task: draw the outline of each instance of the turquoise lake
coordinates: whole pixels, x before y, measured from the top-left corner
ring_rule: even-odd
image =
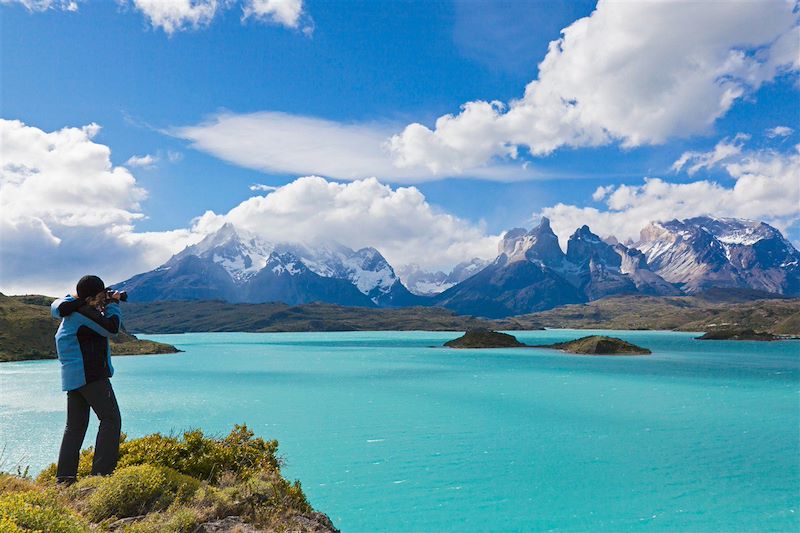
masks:
[[[300,479],[313,506],[329,515],[342,531],[746,531],[798,531],[800,527],[800,342],[696,341],[690,333],[626,331],[609,333],[653,350],[653,355],[640,357],[588,357],[535,349],[457,350],[436,347],[457,334],[433,332],[274,333],[216,333],[142,336],[174,344],[186,353],[158,356],[116,357],[113,381],[122,412],[123,430],[130,436],[200,427],[208,433],[226,434],[235,423],[246,423],[260,436],[279,439],[287,477]],[[0,364],[0,445],[4,469],[30,464],[33,474],[55,460],[64,423],[66,398],[60,387],[57,361]],[[513,333],[529,344],[560,342],[593,333],[585,331],[551,330]],[[97,425],[93,420],[84,446],[91,445]]]

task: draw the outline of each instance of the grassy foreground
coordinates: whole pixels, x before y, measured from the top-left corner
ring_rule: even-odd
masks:
[[[78,482],[67,488],[55,484],[55,464],[48,467],[34,480],[22,475],[0,474],[0,533],[21,532],[73,533],[93,531],[156,532],[176,533],[200,531],[280,531],[327,532],[337,531],[326,515],[314,511],[304,495],[299,481],[289,482],[281,474],[281,459],[276,455],[278,442],[255,437],[247,426],[237,426],[224,438],[205,437],[200,430],[188,431],[179,437],[154,434],[121,443],[119,465],[112,476],[89,476],[93,454],[91,447],[81,453]]]

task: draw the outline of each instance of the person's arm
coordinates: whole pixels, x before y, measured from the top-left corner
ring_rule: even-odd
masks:
[[[109,303],[106,307],[105,313],[102,313],[92,306],[86,305],[79,308],[77,312],[86,318],[86,326],[101,335],[109,337],[119,332],[121,324],[121,312],[117,303]]]
[[[68,295],[67,297],[55,300],[51,305],[51,315],[55,318],[63,318],[69,315],[85,304],[84,298],[74,298]]]

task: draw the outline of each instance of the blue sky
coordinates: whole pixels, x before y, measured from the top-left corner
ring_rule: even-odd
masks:
[[[612,114],[598,118],[619,91],[611,86],[590,105],[586,97],[575,96],[582,115],[552,138],[512,120],[514,100],[522,99],[528,84],[540,78],[539,65],[548,55],[548,43],[559,39],[561,30],[596,11],[595,2],[326,2],[287,0],[301,11],[294,24],[279,21],[273,14],[243,19],[244,3],[217,8],[210,19],[169,32],[138,2],[77,2],[75,11],[59,0],[1,1],[2,117],[48,134],[95,123],[102,128],[85,141],[108,148],[111,168],[124,168],[147,195],[124,205],[128,233],[163,232],[191,228],[194,219],[208,210],[221,216],[257,194],[250,185],[284,186],[310,173],[343,184],[349,180],[332,170],[321,147],[353,125],[375,137],[398,136],[385,165],[372,168],[366,154],[364,163],[336,162],[353,179],[374,175],[392,190],[413,184],[433,214],[457,216],[462,226],[491,237],[513,226],[527,226],[544,213],[566,227],[581,218],[601,232],[624,231],[603,213],[628,209],[619,194],[614,208],[607,195],[595,194],[599,186],[628,187],[645,202],[644,178],[659,178],[670,185],[701,181],[731,191],[743,174],[741,162],[786,163],[781,172],[793,172],[800,118],[797,70],[797,8],[775,1],[775,17],[748,17],[759,30],[738,38],[725,33],[726,24],[736,28],[736,4],[697,18],[697,24],[720,20],[718,33],[696,44],[696,50],[717,50],[700,59],[698,68],[712,68],[722,52],[740,50],[755,63],[694,84],[698,94],[664,112],[675,117],[641,125]],[[649,79],[684,75],[686,66],[669,53],[670,42],[645,44],[629,58],[651,56],[665,67],[645,72],[646,61],[630,66],[631,94],[618,94],[623,112],[629,100],[632,112],[660,98],[650,92]],[[614,61],[614,27],[607,27],[608,44],[589,33],[564,40],[564,52],[548,70],[546,99],[559,91],[568,94],[570,82],[589,88],[596,80],[567,60],[569,50],[609,50],[595,62]],[[800,239],[796,207],[718,210],[711,202],[710,215],[758,217],[778,224],[794,242]],[[686,152],[708,153],[721,143],[738,147],[733,155],[689,173],[672,165]],[[309,157],[294,156],[296,143],[275,149],[291,153],[280,165],[252,139],[282,134],[281,128],[291,129]],[[498,100],[506,106],[498,112],[483,109],[474,125],[459,113],[463,103]],[[644,28],[666,17],[637,10],[625,16],[640,17]],[[722,111],[716,90],[724,86],[737,94]],[[470,147],[471,134],[481,140],[497,137],[483,153]],[[437,117],[453,114],[452,129],[435,128]],[[245,118],[248,124],[216,130],[227,118]],[[531,103],[530,123],[537,123],[545,104]],[[7,269],[3,283],[12,287],[35,287],[39,281],[12,283]],[[418,139],[405,126],[419,122],[426,130]],[[149,154],[154,164],[138,166],[130,158]],[[56,225],[76,226],[40,217],[57,238]],[[595,13],[589,21],[599,28],[612,23]],[[676,216],[698,214],[698,206],[676,210]],[[786,176],[774,178],[768,187],[786,187]],[[258,114],[283,113],[284,123]],[[361,158],[357,143],[347,160]],[[732,175],[726,164],[740,165],[739,175]],[[517,147],[515,158],[504,152],[509,144]],[[298,122],[306,117],[320,122],[309,126]],[[653,36],[671,28],[648,28]],[[659,212],[671,199],[659,197]],[[793,186],[777,196],[796,195]],[[132,194],[130,183],[119,194]]]

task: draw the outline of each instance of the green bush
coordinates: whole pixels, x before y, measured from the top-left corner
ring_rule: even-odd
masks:
[[[246,478],[261,470],[279,470],[279,462],[276,455],[278,444],[275,440],[266,441],[260,437],[254,438],[253,432],[243,425],[237,425],[225,439],[206,438],[201,430],[185,431],[181,438],[155,434],[123,443],[120,448],[119,466],[147,464],[170,467],[184,474],[214,483],[223,472],[234,472],[238,477]]]
[[[227,436],[220,438],[205,436],[201,430],[187,431],[178,436],[154,434],[121,443],[117,470],[110,476],[89,476],[93,455],[91,448],[81,453],[78,474],[79,482],[66,488],[55,485],[56,465],[51,465],[38,476],[35,487],[55,494],[70,507],[101,528],[116,519],[145,515],[141,520],[126,526],[126,531],[137,533],[163,532],[179,533],[192,531],[202,522],[228,516],[240,516],[250,523],[278,530],[285,529],[295,515],[313,512],[298,482],[291,483],[282,477],[280,470],[281,463],[277,456],[277,441],[258,438],[244,425],[237,425]],[[31,484],[17,479],[8,481],[0,476],[0,489],[5,484],[17,491],[27,490]],[[0,531],[16,531],[10,526]]]
[[[221,439],[206,436],[198,429],[184,432],[180,437],[163,435],[156,433],[121,443],[118,468],[129,466],[146,464],[168,467],[190,476],[213,483],[224,473],[231,472],[240,478],[247,478],[262,470],[279,470],[280,462],[276,456],[278,445],[277,440],[265,440],[260,437],[254,437],[254,433],[245,425],[236,425],[229,435]],[[93,449],[89,448],[81,452],[78,473],[79,478],[90,476],[93,457]],[[56,472],[56,465],[52,464],[41,472],[37,478],[38,483],[54,483]]]
[[[200,486],[200,481],[168,468],[149,465],[135,465],[118,469],[112,476],[91,478],[81,481],[76,488],[77,492],[90,487],[94,488],[86,502],[86,515],[91,521],[96,522],[112,517],[122,518],[141,515],[146,513],[165,509],[174,502],[188,500]]]
[[[307,513],[312,511],[299,482],[291,483],[276,473],[264,472],[223,489],[218,497],[223,497],[230,501],[236,502],[238,507],[236,514],[244,516],[257,523],[269,524],[277,514]]]
[[[38,531],[50,533],[83,533],[89,531],[88,525],[76,514],[65,506],[60,504],[54,495],[39,491],[27,491],[23,492],[10,492],[0,496],[0,531],[6,532],[19,531]]]

